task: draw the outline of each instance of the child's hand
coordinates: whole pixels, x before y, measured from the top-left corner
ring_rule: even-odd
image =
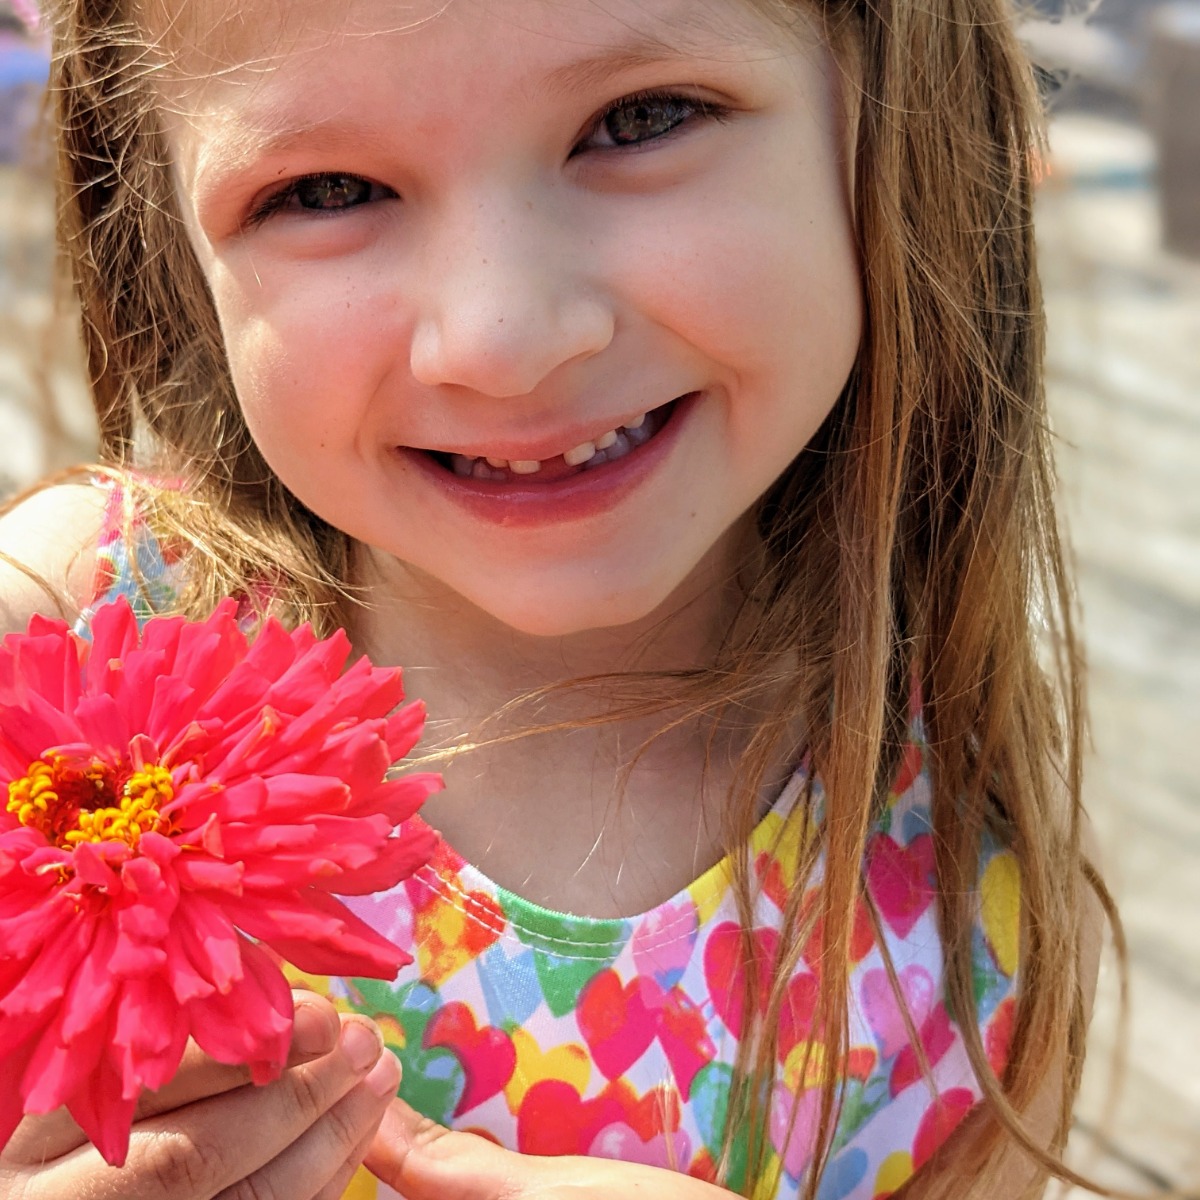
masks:
[[[298,993],[291,1056],[280,1079],[264,1087],[250,1086],[248,1070],[215,1063],[191,1044],[176,1076],[162,1091],[144,1094],[136,1116],[125,1167],[109,1168],[64,1110],[24,1120],[0,1157],[0,1195],[18,1200],[57,1200],[85,1196],[92,1200],[207,1200],[215,1196],[277,1197],[288,1200],[338,1200],[364,1154],[399,1083],[399,1067],[370,1022],[360,1017],[339,1018],[329,1003],[311,993]]]
[[[467,1133],[450,1131],[423,1118],[397,1098],[389,1107],[365,1162],[378,1177],[408,1200],[621,1200],[643,1197],[647,1200],[730,1200],[730,1192],[682,1174],[649,1166],[588,1157],[545,1157],[525,1155],[498,1147],[483,1138]]]

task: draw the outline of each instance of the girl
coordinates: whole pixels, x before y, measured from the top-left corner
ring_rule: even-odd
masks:
[[[312,995],[298,1000],[293,1066],[268,1088],[194,1053],[169,1088],[144,1098],[127,1167],[108,1171],[62,1115],[27,1120],[1,1159],[7,1190],[26,1199],[57,1197],[704,1197],[1034,1196],[1058,1164],[1079,1075],[1101,888],[1080,847],[1078,662],[1055,523],[1040,374],[1041,322],[1029,227],[1034,95],[1000,1],[608,0],[220,4],[211,0],[53,0],[64,244],[74,266],[110,485],[43,490],[4,520],[10,627],[47,602],[36,577],[79,607],[122,591],[149,609],[205,614],[222,594],[327,629],[339,623],[377,663],[401,662],[432,715],[430,754],[446,763],[446,791],[425,810],[444,843],[415,880],[359,908],[381,931],[416,944],[417,963],[393,982],[310,980],[340,1008]]]

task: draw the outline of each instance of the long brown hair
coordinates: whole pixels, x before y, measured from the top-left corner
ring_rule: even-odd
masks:
[[[1113,908],[1080,847],[1082,687],[1072,594],[1054,509],[1054,477],[1043,390],[1043,324],[1030,221],[1040,113],[1030,68],[1013,36],[1007,0],[826,0],[818,6],[854,97],[853,199],[867,313],[863,344],[853,375],[823,429],[758,505],[760,544],[746,583],[746,621],[717,664],[670,681],[676,713],[715,712],[752,698],[759,716],[729,808],[728,844],[745,846],[756,819],[762,782],[803,716],[813,771],[823,782],[826,817],[805,846],[771,970],[745,973],[753,1029],[743,1038],[728,1113],[724,1176],[729,1179],[737,1138],[748,1139],[751,1166],[738,1185],[751,1192],[767,1158],[764,1103],[776,1065],[776,1032],[806,935],[820,921],[825,956],[815,1023],[832,1064],[847,1051],[851,931],[862,902],[864,847],[909,736],[912,695],[920,695],[933,781],[932,814],[947,995],[985,1096],[976,1169],[945,1189],[957,1197],[997,1194],[1000,1148],[1017,1141],[1044,1172],[1076,1180],[1059,1162],[1082,1062],[1085,1009],[1077,959],[1088,889]],[[204,279],[183,234],[149,80],[154,64],[125,0],[52,0],[53,90],[59,135],[60,239],[73,267],[105,458],[120,469],[135,464],[135,446],[152,446],[157,474],[186,477],[188,486],[147,498],[166,534],[192,547],[194,567],[183,607],[196,613],[268,576],[276,609],[325,629],[348,620],[355,604],[348,539],[300,505],[268,470],[243,424]],[[1020,867],[1023,928],[1017,1025],[1003,1078],[994,1077],[979,1036],[971,968],[981,846],[989,832],[1010,846]],[[1033,1140],[1020,1123],[1053,1058],[1064,1061],[1055,1129]],[[836,1070],[824,1080],[816,1162],[804,1194],[813,1200],[837,1119]],[[748,957],[754,882],[746,864],[735,858]],[[825,872],[818,907],[808,912],[800,901],[819,855]]]

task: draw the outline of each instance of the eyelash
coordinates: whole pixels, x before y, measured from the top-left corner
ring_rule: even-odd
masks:
[[[663,132],[633,143],[619,143],[599,148],[605,150],[636,150],[648,144],[672,138],[678,130],[693,123],[697,120],[723,122],[731,116],[731,109],[722,105],[669,91],[649,90],[626,95],[605,108],[592,123],[587,137],[592,138],[602,129],[609,118],[621,110],[642,105],[677,106],[690,112]]]
[[[679,130],[698,121],[724,122],[731,116],[731,110],[726,106],[669,91],[649,90],[624,96],[607,107],[590,124],[586,138],[570,153],[572,158],[586,149],[607,153],[623,151],[636,152],[649,144],[672,139]],[[595,138],[614,114],[640,105],[669,107],[675,106],[687,112],[663,132],[636,141],[588,147],[587,142]],[[340,178],[367,183],[388,193],[390,199],[396,195],[391,189],[347,172],[314,172],[294,179],[264,199],[247,218],[247,226],[256,226],[282,210],[296,197],[305,185],[320,181]],[[341,208],[312,208],[305,210],[315,215],[329,215],[360,205],[348,205]]]

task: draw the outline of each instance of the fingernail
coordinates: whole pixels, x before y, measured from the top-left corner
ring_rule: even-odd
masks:
[[[319,1055],[327,1053],[334,1047],[337,1035],[337,1017],[328,1007],[308,1002],[299,1002],[295,1009],[293,1036],[293,1048],[302,1055]]]
[[[391,1097],[397,1093],[401,1075],[400,1065],[397,1059],[389,1050],[385,1048],[374,1066],[363,1080],[367,1088],[380,1097]]]
[[[375,1063],[383,1049],[383,1039],[374,1025],[361,1020],[350,1020],[344,1024],[341,1039],[342,1046],[348,1060],[355,1070],[364,1071]]]

